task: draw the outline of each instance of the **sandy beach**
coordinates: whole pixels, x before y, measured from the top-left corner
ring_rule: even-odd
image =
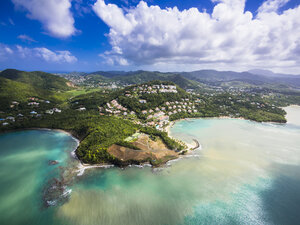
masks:
[[[168,134],[168,136],[179,141],[184,143],[187,147],[186,151],[187,150],[194,150],[200,147],[201,147],[201,146],[198,140],[193,139],[194,144],[190,143],[184,142],[180,140],[179,140],[171,135],[171,131],[170,131],[172,127],[173,127],[176,122],[185,121],[195,119],[197,118],[184,118],[186,119],[181,119],[174,121],[170,122],[170,123],[166,128],[165,126],[165,130]]]

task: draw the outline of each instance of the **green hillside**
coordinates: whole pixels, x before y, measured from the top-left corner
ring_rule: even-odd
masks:
[[[42,94],[38,92],[30,85],[14,81],[4,78],[0,77],[0,109],[4,109],[8,108],[11,101],[25,101],[28,97],[33,96],[39,96]]]
[[[184,89],[191,89],[196,88],[201,86],[202,85],[198,82],[194,80],[190,80],[178,74],[168,73],[155,72],[145,71],[123,72],[124,73],[118,72],[107,72],[97,71],[99,72],[94,72],[90,74],[86,75],[87,81],[85,82],[89,83],[106,82],[115,82],[121,84],[141,84],[147,82],[156,80],[167,81],[171,81],[173,82],[180,87]]]
[[[10,69],[0,72],[0,110],[4,110],[9,108],[12,101],[24,102],[28,100],[29,97],[35,97],[56,102],[60,102],[65,100],[63,95],[67,91],[74,89],[74,88],[68,86],[67,83],[68,81],[65,79],[48,73],[40,72],[27,72]]]
[[[62,77],[56,76],[52,74],[38,71],[30,72],[21,71],[13,69],[8,69],[6,70],[5,70],[0,73],[0,77],[9,79],[15,81],[31,85],[36,88],[41,88],[47,90],[57,90],[64,91],[72,89],[67,85],[68,81]]]
[[[138,85],[140,84],[130,86],[123,89],[119,90],[109,93],[96,92],[90,93],[83,95],[78,96],[72,99],[73,106],[76,108],[79,105],[84,105],[88,109],[92,109],[97,110],[99,106],[102,106],[114,99],[117,99],[124,106],[140,115],[142,110],[152,109],[156,107],[162,106],[164,102],[171,101],[179,101],[183,98],[191,97],[185,90],[177,86],[177,93],[155,93],[149,94],[145,93],[143,94],[139,93],[135,90],[142,85],[149,85],[147,86],[156,85],[175,85],[175,83],[171,81],[166,81],[154,80]],[[144,104],[139,102],[139,99],[143,99],[148,102]],[[126,93],[130,93],[132,97],[126,97]]]
[[[66,84],[66,80],[44,73],[35,72],[31,73],[9,70],[0,74],[0,107],[2,122],[0,132],[10,130],[29,128],[52,128],[70,131],[80,139],[81,143],[76,153],[80,160],[87,163],[99,163],[108,162],[120,165],[124,162],[119,161],[108,153],[108,148],[114,144],[121,145],[127,147],[132,145],[124,139],[138,132],[144,133],[154,140],[160,138],[169,149],[181,150],[185,147],[168,136],[164,129],[171,121],[183,118],[212,117],[228,116],[234,118],[243,118],[261,122],[286,122],[284,117],[285,112],[262,97],[251,93],[213,93],[188,93],[173,82],[156,80],[130,86],[120,89],[107,90],[103,89],[96,89],[89,92],[78,89],[69,90]],[[181,76],[172,74],[165,74],[168,78],[173,78],[182,84],[187,80]],[[139,73],[128,77],[143,78],[148,73]],[[33,106],[28,97],[37,97]],[[155,73],[148,79],[153,79],[160,75]],[[33,80],[27,81],[32,73]],[[49,87],[44,79],[49,80]],[[11,103],[16,100],[20,103]],[[62,91],[58,88],[62,86]]]

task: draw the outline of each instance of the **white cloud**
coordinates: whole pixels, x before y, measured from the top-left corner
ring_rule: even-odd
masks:
[[[9,54],[13,54],[13,50],[12,49],[8,47],[4,47],[4,51]]]
[[[14,53],[14,52],[11,48],[6,45],[0,43],[0,59],[3,59],[10,55]]]
[[[264,13],[277,12],[277,10],[283,6],[291,0],[268,0],[266,1],[258,8],[258,12],[260,13]]]
[[[6,45],[0,43],[0,62],[2,61],[6,61],[6,59],[10,57],[12,54],[13,56],[14,51],[9,47]]]
[[[33,49],[36,56],[43,58],[45,61],[50,62],[65,62],[70,63],[78,61],[76,60],[78,59],[74,56],[68,51],[58,51],[54,52],[46,48],[35,48]]]
[[[12,0],[17,8],[25,8],[29,12],[27,15],[30,19],[34,19],[40,21],[43,25],[47,32],[51,35],[64,38],[75,34],[76,30],[74,26],[74,19],[70,11],[71,5],[71,0]]]
[[[0,43],[0,61],[17,61],[21,59],[30,61],[35,60],[44,61],[48,63],[56,63],[60,64],[65,63],[72,63],[77,62],[77,58],[71,54],[71,52],[65,50],[63,51],[56,51],[48,50],[50,49],[44,47],[36,48],[30,48],[17,45],[15,47],[11,47],[7,45],[3,44]]]
[[[14,26],[15,25],[14,21],[10,18],[8,20],[11,25]]]
[[[24,34],[23,35],[19,35],[17,38],[23,41],[31,43],[32,42],[38,42],[36,41],[29,36]]]
[[[191,65],[194,69],[195,65],[219,68],[230,68],[236,70],[243,68],[257,67],[273,69],[280,68],[299,68],[300,59],[299,55],[300,43],[300,6],[290,9],[279,14],[275,11],[288,1],[278,0],[264,2],[258,11],[257,17],[253,17],[252,12],[244,11],[245,5],[245,0],[212,0],[215,4],[212,14],[201,12],[196,8],[180,11],[176,7],[163,9],[158,6],[149,6],[143,0],[136,6],[125,11],[113,4],[107,4],[102,0],[98,0],[93,7],[94,12],[111,28],[108,35],[112,49],[100,55],[108,62],[118,64],[122,63],[136,65],[157,65],[161,68],[165,65]]]
[[[18,45],[17,48],[19,56],[23,58],[38,58],[50,63],[73,63],[77,61],[77,58],[74,56],[68,51],[55,51],[55,52],[43,47],[41,48],[31,48],[23,47]]]

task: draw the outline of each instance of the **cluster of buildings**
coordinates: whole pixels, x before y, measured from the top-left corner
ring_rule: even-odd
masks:
[[[188,99],[181,99],[184,100],[180,102],[176,101],[172,102],[167,102],[161,107],[156,107],[155,109],[145,110],[142,111],[142,114],[149,114],[149,120],[151,117],[150,115],[156,112],[160,113],[161,112],[162,112],[169,116],[173,114],[185,112],[183,113],[196,113],[198,112],[196,108],[195,104]]]
[[[56,112],[57,113],[61,113],[62,111],[63,110],[56,108],[51,109],[46,110],[46,112],[44,113],[49,114],[51,115]]]
[[[3,126],[6,126],[10,124],[10,123],[14,123],[18,118],[23,118],[24,116],[23,114],[19,113],[16,117],[12,116],[8,116],[5,118],[0,118],[0,124],[1,122]]]
[[[159,111],[161,112],[157,112],[152,115],[152,114],[147,117],[148,122],[147,123],[146,125],[151,126],[156,126],[157,129],[162,130],[164,126],[168,124],[169,122],[169,116],[164,113],[165,112]]]
[[[48,104],[51,102],[47,100],[43,100],[33,97],[31,97],[27,100],[30,102],[24,103],[29,107],[27,108],[23,109],[22,113],[19,113],[20,111],[18,107],[16,106],[20,105],[20,103],[16,101],[12,101],[10,104],[10,108],[12,108],[19,114],[15,115],[13,112],[14,116],[8,116],[5,118],[0,118],[0,124],[2,124],[2,126],[6,126],[10,124],[15,122],[17,120],[22,120],[26,115],[28,113],[27,117],[41,117],[42,115],[41,113],[37,112],[37,110],[36,108],[40,107],[40,103],[44,103]],[[45,114],[49,114],[58,113],[62,112],[62,110],[57,108],[53,108],[45,111]],[[23,112],[24,114],[24,115],[22,114]]]
[[[107,107],[99,107],[100,115],[108,114],[111,115],[122,115],[126,116],[130,114],[131,115],[135,115],[135,112],[133,111],[129,112],[129,110],[125,107],[124,107],[120,104],[119,104],[117,100],[112,100],[112,101],[107,103],[106,106]]]
[[[162,84],[158,85],[142,85],[134,88],[133,91],[140,93],[138,94],[143,94],[148,93],[146,94],[169,93],[177,93],[177,87],[174,85],[165,85]]]
[[[174,114],[179,113],[196,113],[198,112],[195,105],[195,102],[187,98],[180,101],[165,102],[162,106],[147,110],[143,110],[140,114],[145,115],[146,120],[144,125],[154,126],[158,129],[163,129],[163,127],[169,123],[169,117]],[[100,115],[107,115],[124,116],[135,115],[136,113],[127,109],[127,108],[123,106],[115,99],[106,104],[105,106],[99,107]],[[143,99],[137,99],[141,104],[145,104],[148,102]],[[136,118],[136,123],[142,123]]]

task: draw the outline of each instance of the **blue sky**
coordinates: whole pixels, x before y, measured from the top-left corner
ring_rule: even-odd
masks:
[[[141,2],[136,0],[3,0],[0,3],[0,69],[13,68],[24,70],[67,71],[126,70],[144,69],[150,70],[173,71],[177,70],[186,71],[201,69],[212,69],[241,71],[255,68],[270,69],[276,72],[299,73],[300,51],[300,0],[294,0],[185,0],[152,0]]]

